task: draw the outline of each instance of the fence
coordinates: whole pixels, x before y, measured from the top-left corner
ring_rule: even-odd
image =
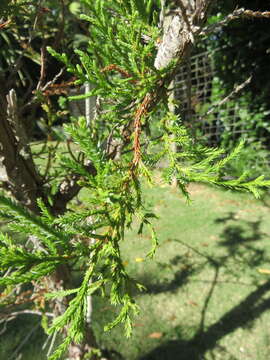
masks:
[[[205,51],[192,56],[182,65],[174,82],[175,93],[174,94],[175,98],[179,103],[177,111],[181,115],[181,119],[190,127],[193,133],[204,138],[208,144],[213,145],[219,144],[223,138],[229,135],[231,141],[235,140],[244,135],[252,131],[251,116],[254,116],[248,110],[242,95],[243,90],[250,80],[249,78],[245,83],[236,86],[232,94],[226,94],[218,77],[214,61],[214,53],[220,49],[212,51]],[[257,121],[259,116],[262,119],[265,114],[257,114]],[[247,120],[251,120],[249,122],[247,127]]]

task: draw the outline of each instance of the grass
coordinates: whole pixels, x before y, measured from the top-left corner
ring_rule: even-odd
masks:
[[[146,198],[149,208],[153,208],[160,218],[156,222],[156,229],[159,235],[160,245],[153,260],[145,257],[151,246],[150,235],[146,232],[141,235],[137,234],[138,224],[134,224],[126,242],[122,244],[124,260],[130,274],[146,286],[146,292],[134,294],[141,309],[139,316],[134,319],[134,336],[129,339],[124,338],[122,328],[118,327],[109,333],[103,333],[103,326],[115,316],[115,309],[104,300],[94,297],[94,327],[100,343],[103,347],[115,351],[115,358],[121,357],[126,360],[172,360],[177,359],[186,360],[212,359],[233,360],[264,360],[270,357],[269,325],[270,315],[267,311],[270,306],[270,277],[264,270],[270,270],[270,248],[269,237],[270,231],[268,203],[255,200],[249,195],[219,190],[198,184],[189,187],[192,199],[192,204],[188,206],[177,190],[169,187],[153,188],[147,191]],[[9,324],[7,330],[1,339],[0,360],[8,359],[21,343],[23,332],[30,320],[23,318]],[[45,339],[38,330],[19,351],[23,353],[22,360],[43,359],[39,346]]]
[[[268,222],[269,210],[267,205],[253,199],[247,195],[218,190],[197,184],[190,187],[193,203],[188,207],[177,191],[169,187],[152,189],[147,193],[147,201],[153,205],[160,218],[156,225],[160,240],[160,246],[154,260],[144,258],[150,247],[149,234],[137,235],[135,226],[133,231],[129,233],[128,240],[123,246],[123,252],[128,269],[132,275],[147,287],[145,293],[137,294],[136,299],[141,307],[141,312],[134,322],[134,336],[127,341],[118,327],[108,334],[103,333],[102,326],[111,319],[114,310],[111,306],[96,299],[95,325],[100,341],[105,348],[114,349],[126,360],[205,359],[251,359],[264,360],[270,356],[269,327],[270,314],[266,312],[270,304],[270,284],[269,275],[260,273],[261,269],[270,269],[270,246],[269,242],[270,226]]]

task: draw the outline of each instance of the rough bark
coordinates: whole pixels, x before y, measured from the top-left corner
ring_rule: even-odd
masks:
[[[38,213],[37,198],[44,198],[42,191],[42,184],[41,179],[36,170],[29,146],[26,141],[25,135],[17,117],[16,100],[15,93],[11,90],[9,93],[2,88],[0,94],[0,159],[6,171],[8,182],[6,182],[6,186],[17,200],[24,206],[36,213]]]
[[[158,49],[157,55],[154,64],[157,69],[162,69],[170,64],[174,60],[178,63],[188,55],[189,49],[195,41],[195,37],[202,31],[202,26],[206,20],[209,9],[214,0],[199,0],[195,1],[183,0],[174,0],[174,7],[165,13],[163,27],[163,37]],[[170,75],[173,77],[174,73]]]

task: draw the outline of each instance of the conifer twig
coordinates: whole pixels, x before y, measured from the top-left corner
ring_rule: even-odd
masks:
[[[54,345],[56,340],[57,333],[55,331],[53,335],[47,354],[48,359],[51,354],[53,350]]]
[[[221,106],[228,102],[246,86],[251,82],[252,76],[251,74],[243,83],[242,83],[238,85],[233,89],[231,93],[224,98],[217,102],[213,104],[209,110],[204,114],[206,115],[202,115],[202,117],[210,115],[216,108]]]
[[[263,11],[265,12],[248,10],[243,8],[239,8],[241,9],[236,9],[222,20],[205,28],[204,30],[200,32],[200,35],[207,35],[214,32],[220,31],[222,27],[226,26],[229,22],[242,18],[250,19],[253,18],[270,18],[270,11]]]

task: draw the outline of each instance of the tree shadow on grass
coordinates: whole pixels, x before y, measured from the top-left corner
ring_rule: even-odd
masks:
[[[257,248],[257,241],[262,239],[263,234],[260,230],[261,220],[242,222],[243,227],[239,223],[231,224],[235,219],[235,213],[229,213],[225,218],[215,220],[218,223],[225,223],[230,220],[230,225],[225,226],[221,235],[219,245],[226,248],[226,254],[215,258],[210,257],[187,244],[177,239],[173,240],[181,243],[201,256],[205,258],[206,262],[214,268],[214,276],[204,302],[201,312],[201,318],[195,335],[189,340],[181,339],[181,333],[179,339],[168,341],[139,359],[141,360],[202,360],[206,351],[213,360],[222,356],[228,360],[238,360],[235,356],[231,354],[229,350],[217,343],[224,337],[239,328],[250,326],[254,320],[260,317],[264,312],[270,308],[270,280],[259,286],[244,299],[221,317],[218,321],[208,327],[205,326],[205,320],[211,298],[219,281],[219,272],[222,267],[226,267],[227,260],[241,261],[243,266],[256,267],[266,260],[267,256],[265,250]],[[176,274],[171,284],[167,284],[167,290],[171,291],[182,286],[185,282],[192,281],[192,276],[195,270],[194,271],[186,274]],[[196,271],[200,271],[202,267],[196,269]],[[159,291],[163,291],[161,285]]]
[[[255,268],[264,262],[270,260],[265,249],[258,248],[257,243],[265,235],[260,229],[261,223],[261,219],[254,221],[242,221],[239,224],[235,212],[229,212],[225,217],[216,219],[215,223],[225,223],[230,220],[230,224],[224,227],[222,232],[219,237],[221,240],[217,245],[226,249],[224,255],[210,256],[206,252],[202,251],[179,239],[171,239],[169,240],[181,245],[191,252],[203,260],[193,264],[189,263],[188,259],[184,254],[183,256],[177,255],[170,260],[169,263],[157,263],[158,267],[165,270],[171,269],[174,271],[173,266],[177,265],[181,269],[174,273],[172,280],[157,283],[152,275],[146,273],[138,280],[147,287],[146,293],[151,294],[156,294],[166,292],[174,292],[189,282],[195,274],[199,274],[205,267],[209,265],[215,269],[226,268],[229,274],[231,272],[233,276],[236,276],[235,272],[229,270],[228,262],[234,261],[238,267]],[[231,224],[232,220],[237,223]]]
[[[236,217],[236,214],[230,213],[230,216],[222,218],[216,219],[215,223],[225,223],[230,220],[229,224],[225,226],[220,236],[221,241],[219,242],[219,246],[224,247],[227,254],[219,261],[226,263],[227,260],[234,261],[243,267],[254,269],[264,262],[265,262],[270,260],[266,250],[258,247],[258,241],[262,240],[266,234],[260,230],[262,220],[260,218],[254,221],[243,220],[239,221]]]
[[[210,351],[217,347],[220,347],[222,351],[227,353],[227,359],[237,359],[229,354],[225,348],[221,348],[218,341],[238,328],[246,326],[261,315],[270,308],[270,293],[267,299],[261,299],[270,289],[270,281],[266,282],[248,295],[247,297],[225,314],[216,322],[203,331],[199,329],[192,339],[186,341],[181,339],[169,341],[166,343],[155,349],[150,353],[140,358],[140,360],[202,360],[206,351]]]
[[[262,239],[263,235],[265,235],[260,229],[262,221],[261,217],[254,221],[240,220],[237,217],[237,213],[233,212],[228,212],[228,214],[221,218],[217,218],[215,221],[216,225],[221,223],[224,224],[229,221],[234,224],[227,225],[224,229],[220,237],[224,239],[224,240],[221,244],[228,247],[235,246],[240,243],[245,243],[257,241]],[[245,230],[243,227],[244,224],[249,232],[249,235],[245,234]]]
[[[144,273],[138,280],[137,276],[136,279],[145,286],[147,294],[157,294],[167,292],[173,292],[177,290],[188,282],[190,278],[197,270],[189,264],[183,262],[184,260],[179,256],[175,256],[170,262],[169,264],[160,263],[162,262],[157,263],[159,270],[168,270],[172,269],[172,265],[180,264],[180,270],[176,271],[173,275],[173,279],[169,281],[156,282],[151,275],[152,274]]]
[[[222,265],[220,261],[218,261],[188,244],[178,239],[171,239],[169,240],[179,244],[186,248],[189,252],[193,252],[203,259],[202,262],[197,262],[196,264],[192,264],[189,260],[188,256],[186,255],[181,256],[179,255],[174,256],[168,263],[156,262],[160,270],[174,270],[174,266],[180,267],[180,270],[174,272],[172,280],[168,281],[158,282],[160,283],[155,282],[156,279],[150,274],[144,273],[140,278],[136,277],[137,281],[141,283],[147,288],[145,293],[150,294],[157,294],[167,292],[172,292],[176,291],[180,288],[188,283],[194,275],[199,273],[203,270],[205,266],[210,265],[215,268]]]

